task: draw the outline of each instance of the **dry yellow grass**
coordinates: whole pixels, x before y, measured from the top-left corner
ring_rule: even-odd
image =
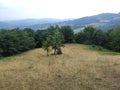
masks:
[[[63,49],[63,55],[54,56],[54,55],[47,57],[45,51],[41,49],[37,49],[27,52],[23,54],[11,57],[5,58],[3,58],[5,59],[0,61],[0,90],[120,90],[120,56],[118,55],[114,56],[110,55],[101,55],[94,51],[92,51],[85,49],[85,46],[76,44],[67,44]]]

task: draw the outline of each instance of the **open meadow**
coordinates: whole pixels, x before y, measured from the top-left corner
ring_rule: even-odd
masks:
[[[54,55],[46,56],[46,50],[45,52],[42,48],[32,50],[22,54],[1,59],[0,62],[0,90],[120,90],[120,55],[104,55],[100,54],[96,51],[93,51],[86,48],[86,46],[79,44],[66,44],[64,48],[62,49],[64,54],[55,56]]]

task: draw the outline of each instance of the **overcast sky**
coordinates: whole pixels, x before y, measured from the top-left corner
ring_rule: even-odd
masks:
[[[79,18],[81,17],[94,15],[102,13],[119,13],[120,11],[120,0],[0,0],[0,21],[5,20],[23,19],[30,18],[57,18],[61,19],[72,18]]]

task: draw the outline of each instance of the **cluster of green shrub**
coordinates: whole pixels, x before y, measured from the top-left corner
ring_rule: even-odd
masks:
[[[89,26],[87,27],[83,30],[76,34],[75,35],[75,39],[76,43],[78,43],[90,45],[96,45],[101,46],[105,48],[113,51],[120,52],[120,28],[115,28],[110,30],[106,32],[103,32],[102,30],[91,27],[93,26]]]
[[[13,55],[24,52],[28,50],[35,49],[33,48],[38,48],[42,47],[47,50],[47,47],[52,46],[55,50],[55,46],[60,52],[60,47],[65,43],[77,43],[91,45],[96,45],[101,46],[110,50],[111,50],[115,51],[120,52],[120,28],[118,28],[112,29],[106,32],[104,32],[101,30],[99,30],[90,26],[87,27],[83,30],[75,34],[74,35],[73,29],[69,26],[61,26],[63,27],[55,26],[50,26],[49,28],[42,30],[38,30],[36,31],[30,28],[19,29],[19,28],[9,30],[3,29],[0,30],[0,57],[4,57],[8,56]]]
[[[27,31],[25,30],[14,29],[12,30],[0,30],[0,57],[3,57],[12,55],[26,51],[34,48],[35,46],[35,41],[33,37],[29,35]]]

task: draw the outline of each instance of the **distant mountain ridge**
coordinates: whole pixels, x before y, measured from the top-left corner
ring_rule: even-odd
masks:
[[[21,28],[25,28],[26,27],[31,28],[32,25],[40,24],[53,23],[64,21],[60,19],[56,19],[52,18],[54,19],[50,18],[44,18],[42,19],[29,19],[17,20],[5,21],[1,21],[0,24],[0,28],[7,29],[11,28],[9,29],[14,28],[18,28],[16,27]]]
[[[89,16],[77,19],[69,21],[67,21],[59,23],[59,25],[69,25],[70,26],[74,29],[79,29],[77,30],[82,29],[87,26],[93,26],[93,27],[101,29],[105,31],[110,29],[113,28],[120,26],[120,12],[119,14],[109,13],[102,13],[102,14],[91,16]]]
[[[23,28],[27,27],[35,29],[43,29],[49,27],[51,25],[57,25],[61,26],[68,25],[72,27],[73,29],[78,30],[83,29],[85,27],[90,25],[96,28],[103,29],[104,31],[108,30],[112,28],[119,27],[120,25],[120,13],[117,14],[113,13],[103,13],[101,14],[96,15],[92,16],[89,16],[85,17],[72,20],[69,20],[65,21],[67,20],[51,19],[40,19],[42,20],[34,19],[29,19],[16,21],[4,22],[0,22],[0,28],[14,28],[16,27]]]

